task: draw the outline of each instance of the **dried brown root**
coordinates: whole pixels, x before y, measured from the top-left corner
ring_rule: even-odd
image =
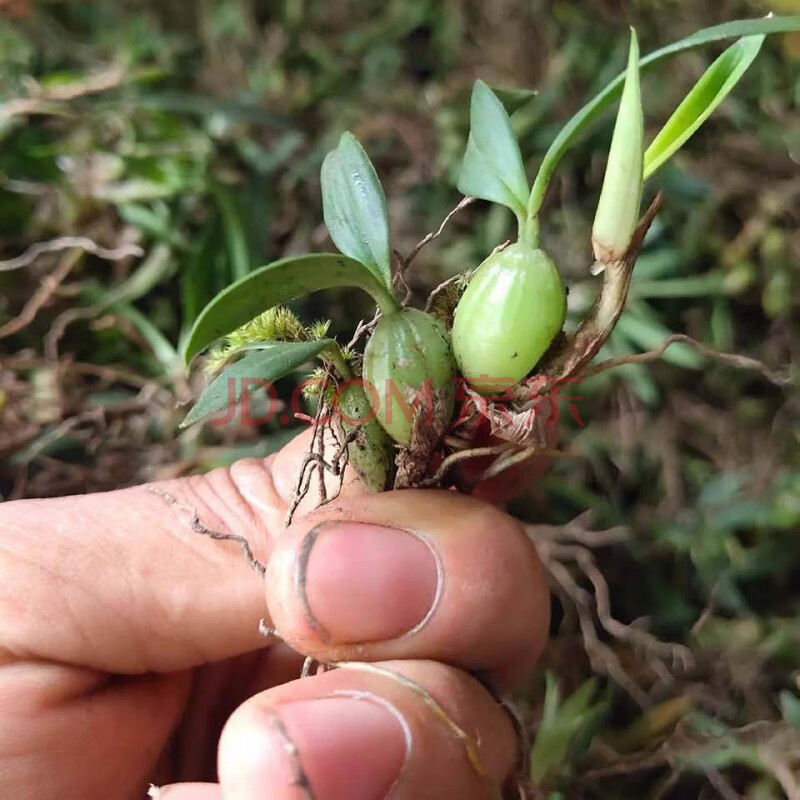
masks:
[[[454,452],[447,456],[433,475],[420,481],[417,485],[422,488],[437,487],[442,485],[449,472],[459,463],[474,458],[497,455],[508,450],[510,445],[504,444],[499,445],[465,449]]]
[[[80,236],[64,236],[49,241],[37,243],[28,248],[24,253],[13,259],[5,261],[0,261],[0,272],[10,271],[23,268],[33,263],[44,254],[68,250],[82,251],[106,260],[117,261],[133,257],[140,257],[145,253],[140,246],[132,244],[124,244],[112,249],[103,247],[86,237]]]
[[[345,434],[339,420],[334,421],[329,404],[321,396],[313,423],[312,439],[300,468],[292,498],[285,520],[287,528],[291,523],[298,508],[309,492],[314,478],[316,475],[318,494],[317,508],[338,498],[343,487],[346,469],[349,462],[349,446],[358,435],[358,428]],[[325,478],[326,473],[339,479],[333,495],[329,494]],[[324,379],[325,386],[333,377],[329,368]],[[326,448],[329,452],[331,441],[334,445],[334,451],[330,456],[330,461],[326,456]]]
[[[380,310],[378,308],[373,318],[368,322],[361,320],[358,324],[352,338],[347,347],[348,350],[352,350],[360,341],[363,336],[372,332],[380,320],[381,314]]]
[[[618,528],[597,532],[589,531],[575,522],[561,529],[538,526],[526,526],[529,536],[535,543],[551,578],[554,590],[566,608],[572,608],[577,617],[585,649],[593,669],[611,678],[643,708],[651,705],[650,696],[625,669],[615,651],[600,640],[598,626],[615,640],[624,643],[645,654],[648,665],[663,684],[674,684],[676,672],[686,672],[694,666],[694,659],[690,650],[683,645],[663,642],[645,630],[616,620],[612,615],[609,587],[589,548],[623,541],[627,536],[626,530]],[[567,563],[574,563],[582,576],[592,585],[593,593],[584,589],[568,567]],[[586,544],[567,543],[571,540]]]
[[[103,92],[114,88],[122,82],[127,72],[120,66],[112,66],[88,75],[80,80],[47,87],[32,82],[28,97],[12,99],[0,105],[0,123],[15,116],[51,113],[58,109],[58,104],[71,101],[84,96]]]
[[[41,308],[46,305],[73,268],[80,262],[82,251],[74,249],[63,258],[58,266],[53,272],[42,279],[39,287],[25,304],[18,315],[0,327],[0,339],[7,337],[23,329],[33,321]],[[2,265],[7,265],[12,262],[0,262],[0,271],[9,268]]]
[[[412,249],[408,255],[404,256],[396,254],[397,260],[397,268],[394,279],[395,287],[402,285],[409,291],[405,279],[405,275],[411,264],[425,246],[442,235],[445,229],[454,216],[474,202],[476,198],[468,196],[464,196],[459,202],[446,216],[436,231],[429,233],[418,242]]]
[[[588,770],[581,776],[580,783],[595,788],[599,780],[635,774],[668,767],[672,773],[658,796],[665,796],[692,764],[702,764],[707,753],[709,763],[720,743],[717,738],[694,730],[686,724],[680,721],[673,731],[655,750],[628,756],[619,754],[610,749],[605,756],[606,763]],[[800,731],[783,722],[759,721],[737,729],[728,730],[725,735],[744,747],[754,748],[763,769],[773,777],[789,800],[800,800],[800,781],[798,770],[800,763]],[[712,787],[723,797],[739,798],[739,795],[720,771],[711,766],[702,771]]]
[[[754,371],[760,374],[772,383],[779,386],[789,385],[797,379],[797,373],[788,368],[782,372],[773,370],[759,360],[743,355],[720,352],[701,343],[685,334],[672,334],[664,339],[658,347],[644,353],[609,359],[587,369],[582,375],[582,379],[589,378],[606,371],[626,364],[637,363],[646,363],[660,358],[671,345],[677,343],[684,343],[694,348],[701,354],[725,364],[740,369]]]
[[[175,496],[157,487],[149,486],[144,490],[162,498],[169,504],[180,508],[190,514],[186,522],[193,532],[220,541],[231,541],[236,543],[241,547],[249,566],[261,576],[266,574],[266,566],[255,557],[248,541],[244,536],[232,533],[226,533],[210,529],[200,521],[197,510],[180,502]],[[263,620],[259,624],[259,630],[264,636]]]

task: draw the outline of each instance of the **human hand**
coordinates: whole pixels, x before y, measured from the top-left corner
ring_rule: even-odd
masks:
[[[158,796],[164,800],[378,800],[389,795],[399,800],[497,798],[514,766],[518,749],[511,721],[471,672],[502,688],[511,684],[535,662],[545,639],[549,615],[548,592],[539,560],[519,524],[496,508],[456,493],[425,490],[368,495],[352,480],[337,501],[301,517],[287,530],[282,524],[306,438],[300,437],[268,461],[246,460],[209,474],[104,494],[0,504],[0,796],[18,799],[142,800],[149,782],[168,785]],[[265,582],[249,569],[235,543],[208,539],[192,531],[192,518],[211,529],[244,535],[267,568]],[[322,662],[360,662],[298,681],[302,652]],[[259,619],[277,628],[285,644],[258,635]]]

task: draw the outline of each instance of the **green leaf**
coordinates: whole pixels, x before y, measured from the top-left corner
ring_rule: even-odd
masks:
[[[531,776],[537,784],[546,783],[548,778],[556,775],[564,769],[569,759],[570,752],[579,739],[590,740],[600,716],[606,711],[604,703],[592,703],[598,684],[592,679],[585,682],[568,698],[562,702],[556,679],[548,672],[546,676],[546,689],[543,712],[530,758]]]
[[[644,130],[639,75],[639,47],[636,33],[632,29],[626,79],[612,139],[604,181],[592,232],[592,240],[595,257],[599,263],[604,265],[620,260],[627,251],[639,217],[643,179]]]
[[[391,262],[388,215],[385,195],[377,174],[369,158],[355,137],[346,131],[340,138],[339,146],[325,157],[321,170],[321,183],[324,219],[332,240],[342,253],[361,262],[383,281],[386,288],[391,288]]]
[[[522,88],[507,88],[491,86],[490,89],[500,101],[508,114],[512,114],[528,102],[538,96],[538,90],[534,90]]]
[[[566,124],[552,143],[543,159],[528,202],[527,217],[532,219],[537,214],[554,171],[563,157],[582,134],[599,119],[621,94],[625,76],[623,71],[599,93],[581,108]],[[703,29],[685,38],[664,47],[642,58],[640,62],[640,72],[645,73],[657,64],[672,55],[700,46],[725,39],[777,33],[788,33],[800,30],[800,15],[792,16],[773,16],[761,19],[733,21]]]
[[[171,277],[177,267],[171,248],[165,244],[158,244],[149,252],[147,256],[127,278],[117,285],[110,288],[98,304],[102,308],[107,307],[115,303],[124,301],[132,302],[148,294],[156,286]]]
[[[763,35],[744,37],[727,49],[707,70],[676,110],[648,148],[645,154],[644,174],[647,179],[674,154],[695,132],[732,90],[756,58],[765,39]]]
[[[221,217],[231,269],[234,277],[238,279],[247,275],[251,267],[249,248],[241,215],[231,192],[225,187],[221,185],[216,185],[213,190]]]
[[[368,292],[385,312],[396,309],[397,303],[374,273],[359,261],[339,254],[310,254],[279,260],[252,272],[219,293],[199,314],[183,346],[183,355],[186,365],[197,354],[221,337],[244,324],[263,311],[314,291],[335,287],[352,286]]]
[[[460,169],[457,181],[458,188],[462,193],[507,206],[521,219],[524,213],[529,187],[518,143],[512,129],[509,117],[501,101],[485,83],[479,80],[473,86],[470,117],[471,127],[466,150]]]
[[[113,312],[126,320],[134,326],[150,348],[154,356],[161,366],[165,375],[174,375],[180,373],[180,358],[176,350],[171,343],[152,322],[149,318],[130,303],[124,300],[116,300],[108,304],[107,299],[110,294],[105,286],[94,282],[89,282],[81,289],[81,296],[86,298],[93,303],[97,312],[109,308]]]
[[[185,428],[222,411],[239,402],[245,392],[249,393],[263,384],[258,382],[272,382],[284,376],[321,353],[325,349],[335,343],[330,338],[311,342],[285,342],[266,344],[260,349],[247,355],[224,369],[205,389],[182,423],[180,427]]]

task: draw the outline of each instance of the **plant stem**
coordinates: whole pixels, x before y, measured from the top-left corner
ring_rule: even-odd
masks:
[[[537,216],[523,216],[519,218],[519,240],[527,244],[533,248],[538,248],[539,244],[539,221]]]
[[[337,343],[333,343],[320,354],[331,363],[341,379],[346,380],[352,377],[352,372],[348,364],[343,355],[342,349]]]
[[[538,239],[538,214],[544,199],[552,172],[548,172],[545,168],[544,162],[538,172],[531,191],[526,211],[526,216],[524,224],[527,229],[535,229],[537,241]]]
[[[383,316],[388,316],[401,310],[402,307],[390,291],[383,291],[382,289],[379,291],[369,292],[375,301]]]

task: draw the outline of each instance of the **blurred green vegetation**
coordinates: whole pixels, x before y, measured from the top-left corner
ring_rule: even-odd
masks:
[[[451,184],[468,131],[468,96],[474,78],[510,88],[539,89],[512,118],[531,170],[570,113],[623,67],[630,23],[634,23],[646,52],[705,25],[773,10],[800,14],[798,2],[545,0],[219,0],[26,2],[0,3],[0,249],[0,375],[0,491],[4,499],[103,489],[207,468],[276,449],[294,432],[276,423],[250,428],[176,430],[200,383],[184,376],[176,354],[181,337],[204,302],[236,276],[283,255],[330,248],[321,215],[318,175],[322,157],[346,128],[364,142],[386,186],[395,246],[407,253],[460,199]],[[564,410],[562,448],[578,458],[561,459],[514,510],[530,523],[562,525],[591,510],[593,527],[627,526],[624,541],[586,548],[609,586],[614,617],[691,648],[685,669],[640,638],[597,621],[600,649],[591,652],[563,584],[544,672],[533,676],[524,697],[536,739],[534,771],[552,798],[797,797],[800,718],[800,413],[799,393],[674,346],[655,364],[629,365],[578,387],[580,426]],[[636,271],[628,309],[605,354],[622,355],[652,348],[671,332],[685,332],[715,348],[750,355],[777,369],[800,362],[800,174],[800,36],[773,37],[741,85],[648,191],[663,190],[664,205]],[[590,305],[598,282],[588,276],[590,230],[612,123],[611,117],[573,150],[557,173],[543,216],[543,240],[570,284],[571,321]],[[513,231],[509,212],[475,203],[419,256],[409,277],[417,301],[444,278],[476,265]],[[720,49],[711,48],[672,60],[643,81],[643,93],[651,136]],[[305,319],[330,316],[341,339],[370,308],[351,293],[327,291],[297,305]],[[122,257],[105,259],[70,246],[12,270],[7,263],[36,243],[66,236],[84,236]],[[585,568],[562,552],[579,598],[597,590]],[[619,680],[617,665],[645,697]]]

